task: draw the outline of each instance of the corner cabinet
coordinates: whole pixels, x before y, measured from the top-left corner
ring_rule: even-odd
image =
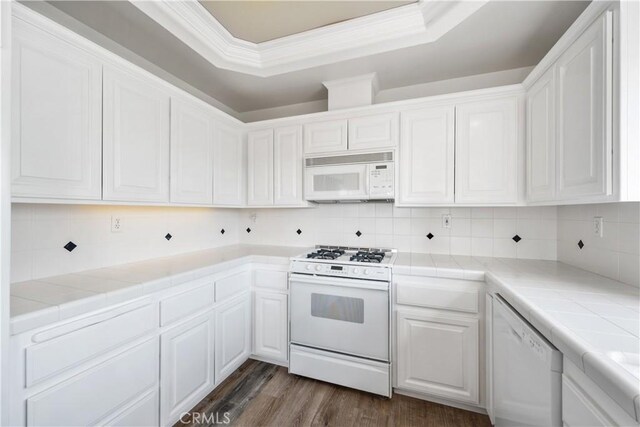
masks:
[[[221,382],[246,361],[251,352],[251,304],[249,292],[246,292],[216,308],[215,360],[215,381],[216,385]]]
[[[522,100],[519,95],[464,103],[456,105],[456,156],[455,167],[456,203],[481,204],[514,204],[518,202],[519,175],[522,171],[519,164],[521,141],[521,126]]]
[[[163,88],[132,70],[118,69],[114,67],[104,67],[104,91],[103,124],[104,200],[119,201],[169,202],[169,138],[170,97]]]
[[[213,186],[213,204],[219,206],[242,206],[246,204],[246,142],[242,131],[223,124],[216,124],[214,131],[214,138],[213,171],[214,175]]]
[[[213,127],[214,123],[208,111],[204,106],[189,100],[173,97],[171,101],[171,174],[170,201],[174,203],[186,203],[206,205],[211,205],[213,196]]]
[[[605,196],[612,193],[612,74],[613,56],[612,35],[613,17],[611,11],[607,11],[590,26],[560,57],[556,64],[557,98],[557,157],[558,161],[557,174],[558,195],[559,199],[572,199],[597,196]]]
[[[82,47],[54,35],[20,19],[13,19],[12,98],[12,196],[20,197],[99,200],[101,196],[101,153],[102,139],[101,120],[102,98],[102,68],[100,60]]]
[[[252,206],[273,205],[273,131],[270,129],[262,131],[249,132],[247,144],[248,158],[248,178],[247,205]]]
[[[400,163],[397,206],[415,206],[454,202],[454,188],[455,110],[453,106],[433,107],[401,112],[401,130],[399,154]]]

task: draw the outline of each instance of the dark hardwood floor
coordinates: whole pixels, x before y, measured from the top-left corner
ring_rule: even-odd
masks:
[[[347,388],[289,374],[285,368],[253,360],[249,360],[195,407],[190,412],[191,416],[184,416],[176,426],[205,426],[221,424],[228,420],[228,425],[239,426],[276,426],[280,427],[297,426],[420,426],[474,427],[491,426],[488,416],[396,394],[390,399],[385,398]]]

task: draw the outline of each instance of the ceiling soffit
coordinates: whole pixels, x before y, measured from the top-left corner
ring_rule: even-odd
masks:
[[[196,0],[181,1],[162,0],[135,2],[131,3],[165,28],[216,67],[257,76],[267,77],[422,44],[434,42],[486,4],[489,0],[475,1],[443,1],[425,0],[384,11],[261,43],[254,43],[236,38],[221,24]]]

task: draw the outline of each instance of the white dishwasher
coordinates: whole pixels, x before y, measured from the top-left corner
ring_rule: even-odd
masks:
[[[562,354],[510,306],[500,295],[495,295],[493,307],[493,389],[495,422],[496,426],[561,426]]]

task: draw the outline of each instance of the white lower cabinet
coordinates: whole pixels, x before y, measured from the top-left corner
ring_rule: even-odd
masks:
[[[215,360],[215,383],[218,384],[228,376],[243,363],[249,357],[251,350],[251,308],[250,293],[247,292],[216,308]]]
[[[397,343],[397,383],[399,388],[420,392],[439,397],[472,404],[479,404],[479,319],[442,313],[429,310],[416,310],[400,309],[396,311]]]
[[[27,399],[26,404],[26,426],[103,425],[127,408],[130,402],[144,393],[157,389],[159,351],[158,338],[154,338],[121,353],[94,367],[78,374]]]
[[[175,423],[183,412],[188,411],[212,390],[214,386],[214,325],[215,317],[212,311],[194,319],[181,324],[163,333],[160,338],[161,346],[161,425],[170,425]]]
[[[253,354],[271,360],[285,362],[287,361],[288,329],[288,311],[287,302],[288,298],[287,294],[258,290],[254,290],[254,307],[253,330],[254,347]]]

